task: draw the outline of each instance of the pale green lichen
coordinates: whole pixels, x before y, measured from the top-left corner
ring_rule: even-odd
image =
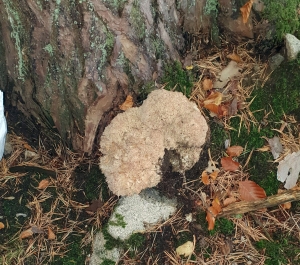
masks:
[[[61,5],[61,0],[56,0],[56,5],[53,16],[53,21],[56,25],[58,23],[58,19],[60,11]]]
[[[43,49],[44,50],[50,55],[53,56],[54,52],[54,48],[53,47],[50,43],[46,45]]]
[[[218,1],[218,0],[207,0],[204,8],[204,14],[207,15],[215,14],[219,11],[217,9]]]
[[[22,49],[22,40],[24,37],[24,29],[18,12],[16,8],[12,3],[12,2],[8,0],[3,1],[8,18],[8,20],[11,26],[11,36],[14,40],[15,44],[15,48],[17,52],[18,60],[18,65],[16,66],[19,79],[24,80],[27,71],[26,64],[24,57],[26,57],[25,53],[25,49]]]

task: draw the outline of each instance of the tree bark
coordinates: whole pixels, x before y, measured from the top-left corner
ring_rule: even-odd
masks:
[[[242,201],[240,202],[233,203],[222,209],[222,212],[217,216],[220,217],[228,216],[232,215],[241,214],[262,209],[263,208],[267,208],[294,201],[299,201],[300,199],[300,191],[298,190],[288,190],[283,193],[270,196],[264,199],[251,202]]]
[[[34,117],[36,122],[48,130],[55,128],[65,144],[77,151],[92,152],[93,145],[112,116],[111,111],[118,111],[118,107],[128,94],[136,95],[148,85],[152,85],[163,73],[163,62],[182,60],[182,55],[186,50],[183,35],[197,33],[202,30],[209,32],[210,14],[204,12],[206,1],[185,0],[181,1],[168,0],[22,0],[0,0],[0,12],[1,34],[0,53],[2,59],[0,63],[0,86],[5,89],[8,104],[15,106],[29,118]]]

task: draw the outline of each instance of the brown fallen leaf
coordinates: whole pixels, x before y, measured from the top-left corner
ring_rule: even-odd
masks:
[[[236,202],[236,198],[234,197],[230,197],[226,198],[223,202],[224,207],[225,207],[232,203]]]
[[[119,106],[120,109],[124,111],[132,107],[133,105],[133,97],[130,95],[129,94],[126,98],[126,100],[120,105]]]
[[[232,157],[225,157],[221,158],[221,164],[224,170],[229,171],[235,171],[239,169],[240,164],[232,159]]]
[[[227,54],[227,58],[232,60],[238,63],[241,63],[242,61],[240,56],[233,52],[234,53],[232,53],[228,55]]]
[[[213,87],[213,83],[211,79],[205,78],[207,79],[205,79],[202,81],[203,89],[206,91],[211,90]]]
[[[0,230],[5,228],[5,226],[1,221],[0,224]]]
[[[226,153],[230,156],[234,157],[238,157],[243,151],[243,147],[239,146],[230,146],[232,147],[228,147],[226,151]]]
[[[104,203],[99,199],[97,200],[92,200],[91,205],[90,205],[86,208],[84,209],[87,211],[93,212],[97,212],[98,209],[102,207]]]
[[[240,10],[242,14],[243,23],[246,24],[249,18],[249,17],[253,3],[253,0],[249,0],[245,5],[240,8]]]
[[[220,213],[222,209],[221,208],[219,201],[217,198],[215,198],[212,203],[212,206],[207,209],[206,213],[206,219],[208,223],[208,230],[212,230],[214,229],[215,221],[216,216]]]
[[[210,104],[220,105],[222,101],[223,95],[222,93],[218,92],[212,92],[204,101],[204,103],[203,101],[204,106]]]
[[[248,181],[240,181],[239,184],[239,193],[241,200],[248,201],[253,201],[261,199],[266,198],[266,194],[264,189],[254,182],[252,181],[246,180]]]
[[[201,179],[204,184],[206,185],[210,184],[209,177],[209,173],[208,175],[207,171],[204,170],[201,175]]]
[[[30,228],[26,230],[21,232],[21,233],[19,237],[21,238],[19,239],[24,239],[32,236],[33,234],[33,232],[31,228]]]
[[[48,240],[53,240],[57,237],[56,236],[51,228],[48,226]]]
[[[40,181],[38,187],[38,189],[44,189],[48,187],[50,183],[50,180],[48,179],[44,179]]]
[[[24,145],[23,143],[24,148],[30,151],[35,152],[35,151],[29,144],[25,143]]]

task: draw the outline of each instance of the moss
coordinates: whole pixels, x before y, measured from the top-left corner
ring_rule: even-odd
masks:
[[[218,7],[218,0],[207,0],[204,7],[204,14],[207,15],[211,15],[212,13],[215,14],[218,12],[217,5]]]
[[[112,260],[108,259],[104,259],[101,263],[100,265],[115,265],[116,262]]]
[[[52,263],[49,264],[58,265],[68,265],[85,264],[85,260],[87,255],[90,251],[88,249],[84,248],[81,246],[81,242],[82,238],[78,236],[73,235],[69,235],[66,241],[67,245],[68,243],[66,255],[63,257],[55,257]]]
[[[262,240],[258,241],[255,245],[257,249],[263,252],[268,258],[265,262],[266,265],[295,264],[293,265],[300,264],[300,260],[296,257],[300,255],[299,243],[300,243],[298,239],[292,237],[287,235],[282,235],[280,231],[273,236],[276,241],[272,242],[266,240]]]
[[[265,7],[263,16],[272,23],[274,23],[276,27],[276,37],[277,41],[281,41],[282,37],[287,33],[295,34],[295,33],[299,32],[299,25],[300,27],[299,19],[299,15],[297,14],[297,10],[299,6],[299,0],[264,0]]]
[[[130,13],[130,19],[132,23],[132,25],[136,33],[140,40],[144,39],[144,38],[146,35],[146,26],[144,22],[144,19],[140,10],[139,1],[135,0],[133,2],[133,4]]]
[[[193,76],[191,72],[183,69],[180,62],[176,61],[170,64],[166,64],[164,68],[165,70],[162,80],[163,83],[166,83],[165,89],[169,90],[173,90],[175,87],[176,91],[177,91],[181,92],[188,97],[190,96],[192,90],[193,84]]]
[[[176,248],[182,245],[188,241],[192,241],[193,243],[193,235],[192,233],[187,231],[183,231],[178,234],[177,239],[175,243],[175,246]]]
[[[115,221],[109,221],[109,225],[114,226],[122,226],[120,227],[125,228],[127,224],[124,220],[124,216],[120,215],[122,214],[116,213],[114,217]]]

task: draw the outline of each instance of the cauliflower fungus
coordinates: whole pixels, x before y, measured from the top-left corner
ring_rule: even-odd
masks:
[[[130,195],[137,194],[145,188],[154,187],[160,182],[161,176],[161,167],[164,157],[165,149],[175,151],[179,160],[172,162],[173,171],[182,172],[191,168],[198,161],[203,146],[206,140],[208,126],[204,118],[195,104],[191,102],[180,92],[172,92],[161,89],[151,92],[141,107],[131,108],[122,113],[118,114],[105,129],[101,138],[100,149],[103,155],[100,159],[100,167],[106,178],[109,188],[117,195]]]

